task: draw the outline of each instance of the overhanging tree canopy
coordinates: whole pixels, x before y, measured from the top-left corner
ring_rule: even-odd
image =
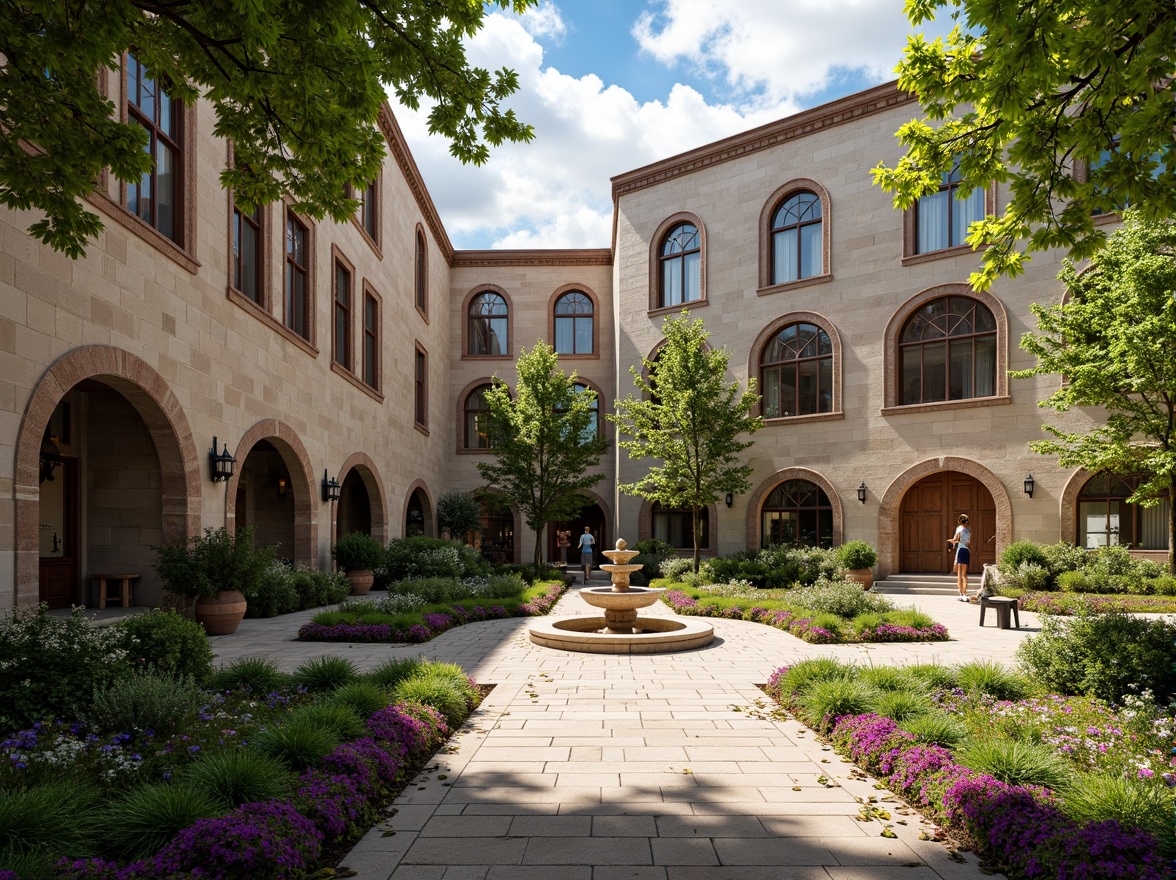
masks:
[[[347,196],[347,185],[360,190],[377,176],[384,151],[376,123],[388,87],[403,105],[416,109],[423,97],[435,102],[429,116],[429,131],[451,139],[451,152],[462,161],[480,163],[488,158],[488,145],[529,140],[533,132],[501,104],[518,86],[517,74],[505,68],[494,73],[468,65],[463,41],[480,28],[487,8],[482,2],[390,0],[206,0],[163,3],[139,0],[94,3],[30,0],[0,5],[0,204],[19,210],[39,209],[47,216],[28,227],[32,236],[76,258],[103,226],[78,200],[92,192],[104,168],[120,181],[133,182],[152,167],[144,129],[124,122],[100,85],[103,68],[117,69],[123,53],[131,49],[175,98],[189,104],[203,93],[217,113],[213,133],[233,140],[235,165],[221,177],[247,209],[288,195],[299,212],[342,221],[354,213],[358,203]],[[522,12],[536,0],[495,0],[490,4]]]

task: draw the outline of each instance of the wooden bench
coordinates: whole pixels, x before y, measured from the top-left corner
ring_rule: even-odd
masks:
[[[120,601],[122,608],[131,607],[132,582],[140,578],[140,573],[104,573],[91,575],[97,585],[98,597],[98,609],[105,609],[107,601]],[[111,583],[117,584],[118,590],[117,596],[112,597],[108,595],[108,590]]]
[[[1010,610],[1012,619],[1016,621],[1016,628],[1019,628],[1019,601],[1014,598],[995,596],[980,596],[980,612],[979,625],[983,626],[987,608],[994,608],[997,616],[997,626],[1002,629],[1010,629]]]

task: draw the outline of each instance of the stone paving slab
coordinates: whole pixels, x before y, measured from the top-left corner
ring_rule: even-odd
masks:
[[[849,779],[850,768],[797,721],[755,717],[754,706],[768,701],[758,688],[778,666],[821,655],[866,664],[987,659],[1008,664],[1018,643],[1039,627],[1035,615],[1023,612],[1020,631],[978,627],[978,608],[938,596],[919,596],[912,602],[946,625],[956,640],[947,643],[813,646],[769,627],[741,621],[713,620],[717,639],[706,648],[674,655],[586,655],[541,648],[529,642],[525,620],[490,621],[459,627],[422,646],[297,643],[296,632],[312,612],[244,623],[236,635],[211,639],[219,660],[265,654],[289,669],[313,657],[337,653],[368,669],[391,657],[424,656],[460,664],[478,681],[496,686],[434,765],[408,786],[383,824],[365,836],[342,862],[365,880],[805,880],[975,880],[983,876],[973,856],[954,862],[943,844],[917,839],[923,823],[909,815],[894,839],[881,837],[883,823],[858,821],[859,798],[883,795],[867,780]],[[592,613],[572,590],[555,607],[556,617]],[[661,604],[649,613],[670,615]]]

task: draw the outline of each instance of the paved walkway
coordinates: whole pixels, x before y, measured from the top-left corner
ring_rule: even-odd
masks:
[[[236,635],[212,639],[219,660],[264,653],[291,669],[308,657],[337,652],[368,668],[391,656],[422,655],[462,664],[476,680],[496,687],[441,755],[402,793],[385,823],[368,833],[343,862],[363,880],[841,880],[971,880],[983,876],[972,854],[954,855],[941,843],[919,839],[926,826],[895,802],[879,802],[893,814],[888,821],[858,819],[862,800],[887,797],[800,725],[773,715],[770,702],[758,688],[778,666],[821,654],[871,664],[935,659],[948,664],[983,657],[1008,662],[1017,643],[1037,627],[1036,615],[1022,613],[1022,631],[977,627],[979,609],[942,596],[909,598],[949,627],[955,642],[858,646],[811,646],[770,627],[739,621],[714,620],[717,638],[710,647],[680,654],[618,656],[577,654],[536,647],[526,637],[527,620],[493,621],[459,627],[422,646],[344,645],[290,642],[310,612],[264,621],[245,621]],[[572,589],[555,608],[556,617],[590,612]],[[887,825],[898,837],[880,836]],[[652,613],[671,613],[661,604]]]

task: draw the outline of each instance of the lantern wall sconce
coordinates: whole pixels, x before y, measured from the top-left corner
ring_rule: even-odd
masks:
[[[731,508],[733,504],[733,493],[729,492],[725,494],[725,503],[728,508]]]
[[[867,493],[867,487],[863,480],[856,490],[857,497],[860,503],[865,504]]]
[[[325,468],[321,486],[322,488],[322,498],[323,502],[334,502],[339,500],[341,485],[334,477],[329,477]]]
[[[278,479],[277,486],[277,496],[280,501],[285,501],[289,492],[287,480],[283,477]]]
[[[1033,497],[1035,486],[1035,481],[1031,472],[1029,472],[1023,482],[1023,488],[1024,494],[1031,498]]]
[[[233,476],[236,459],[227,449],[227,443],[223,446],[223,451],[218,453],[216,449],[218,441],[214,435],[209,455],[210,477],[213,483],[226,482]]]

